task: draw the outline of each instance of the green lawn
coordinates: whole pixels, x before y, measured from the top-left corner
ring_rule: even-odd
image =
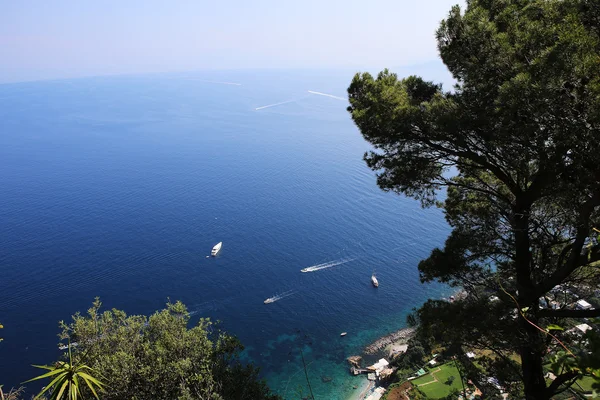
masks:
[[[418,378],[411,381],[413,384],[417,386],[422,384],[435,381],[435,379],[432,375],[428,373],[428,374],[422,376]]]
[[[594,383],[594,379],[591,377],[587,376],[577,380],[577,384],[574,385],[573,388],[580,389],[580,388],[584,390],[586,392],[592,392],[592,384]]]
[[[448,363],[440,366],[439,365],[440,371],[434,372],[438,369],[434,366],[429,374],[411,381],[411,383],[415,386],[429,398],[436,399],[446,397],[454,389],[462,390],[462,385],[460,379],[460,375],[457,369],[454,365],[454,363]],[[450,376],[455,376],[452,385],[448,385],[445,383]],[[434,375],[437,380],[435,383]],[[432,381],[433,383],[425,384]]]

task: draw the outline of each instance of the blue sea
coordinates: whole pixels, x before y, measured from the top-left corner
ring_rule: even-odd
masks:
[[[380,336],[403,327],[407,313],[429,297],[447,296],[448,288],[419,284],[417,263],[435,247],[442,245],[450,230],[439,209],[421,209],[417,201],[381,191],[361,157],[370,149],[351,120],[345,93],[353,71],[272,71],[230,71],[88,78],[0,85],[0,322],[6,327],[0,331],[0,384],[13,387],[39,373],[31,364],[46,364],[58,358],[58,323],[78,311],[85,312],[98,295],[105,307],[146,314],[162,308],[168,299],[183,301],[196,318],[207,317],[217,320],[247,346],[243,357],[256,363],[272,388],[289,400],[308,393],[300,356],[302,349],[316,399],[346,399],[363,378],[350,377],[345,360]],[[312,273],[300,273],[304,267],[347,261]],[[206,258],[213,246],[222,240],[224,246],[217,258]],[[293,294],[267,306],[264,299],[289,291]],[[381,287],[373,289],[369,277],[376,271]]]

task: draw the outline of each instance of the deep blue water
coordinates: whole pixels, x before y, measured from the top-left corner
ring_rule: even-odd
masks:
[[[84,312],[98,295],[106,307],[147,314],[162,307],[168,299],[184,301],[195,315],[218,319],[247,346],[247,356],[260,366],[273,388],[291,398],[304,383],[300,372],[299,350],[304,348],[317,399],[344,398],[358,381],[348,376],[344,359],[380,335],[403,326],[406,313],[430,296],[439,296],[444,287],[419,285],[416,264],[434,247],[442,244],[449,230],[439,209],[422,210],[416,201],[380,191],[361,157],[369,148],[350,119],[344,100],[306,93],[311,90],[343,97],[352,75],[339,72],[251,71],[82,79],[0,85],[0,321],[4,326],[0,348],[0,383],[12,387],[38,373],[31,365],[57,360],[58,322],[78,311]],[[299,273],[303,267],[353,257],[347,264],[308,274]],[[263,305],[264,298],[293,289],[295,294],[270,305]],[[224,242],[222,253],[215,259],[205,257],[219,240]],[[370,275],[375,269],[381,285],[377,290],[370,285]],[[259,110],[255,108],[291,100],[295,101]],[[242,85],[211,83],[206,80],[236,82]],[[333,376],[333,382],[322,383],[321,376]]]

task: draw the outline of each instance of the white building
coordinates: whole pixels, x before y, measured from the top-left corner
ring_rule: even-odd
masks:
[[[582,324],[575,326],[575,328],[583,333],[587,333],[585,332],[592,329],[592,327],[586,324]]]
[[[374,389],[374,391],[364,400],[378,400],[382,397],[385,392],[385,389],[382,387],[378,387]]]
[[[585,300],[581,299],[576,302],[576,308],[580,310],[587,310],[592,308],[592,305]]]

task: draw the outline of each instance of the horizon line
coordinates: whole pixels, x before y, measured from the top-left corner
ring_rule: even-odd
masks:
[[[356,73],[362,72],[381,71],[388,68],[392,73],[396,69],[416,67],[437,64],[446,67],[439,58],[422,62],[409,64],[382,67],[368,66],[338,66],[316,67],[258,67],[236,68],[202,68],[185,70],[169,71],[151,71],[104,73],[76,76],[38,78],[10,80],[2,80],[0,77],[0,85],[6,85],[26,83],[36,83],[84,79],[129,77],[159,75],[211,72],[244,71],[344,71],[348,71],[352,70]]]

